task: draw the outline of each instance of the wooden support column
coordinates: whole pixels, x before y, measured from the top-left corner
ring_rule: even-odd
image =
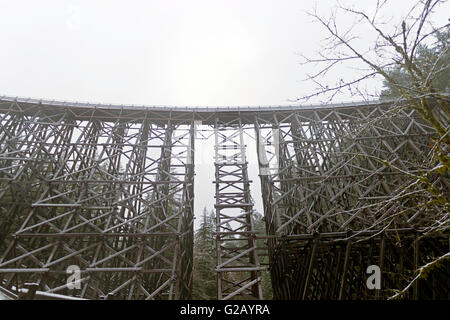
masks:
[[[306,299],[312,272],[314,265],[317,248],[318,244],[320,240],[316,238],[313,242],[312,249],[309,261],[308,269],[302,295],[302,300],[304,300]]]
[[[419,242],[419,238],[417,234],[416,235],[414,242],[414,273],[416,273],[419,267],[419,258],[420,260],[419,251],[420,244]],[[419,283],[420,279],[418,279],[413,285],[413,298],[414,300],[418,300],[419,298]]]
[[[384,285],[383,281],[384,261],[385,250],[386,240],[384,233],[383,235],[380,242],[379,260],[380,276],[381,278],[380,283],[381,287],[379,291],[377,288],[375,294],[376,299],[379,299],[380,297],[380,290],[384,290],[383,289],[383,285]]]
[[[344,263],[340,288],[338,299],[338,300],[342,300],[343,298],[345,284],[347,271],[348,269],[349,262],[351,249],[352,244],[352,240],[348,240],[347,242],[345,254]]]

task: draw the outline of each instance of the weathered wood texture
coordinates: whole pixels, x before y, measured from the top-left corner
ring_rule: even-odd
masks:
[[[417,267],[427,262],[430,256],[448,252],[448,233],[422,237],[423,233],[437,221],[448,221],[448,212],[418,210],[415,201],[385,201],[412,183],[415,174],[425,169],[436,134],[413,110],[393,107],[390,101],[309,107],[215,108],[176,108],[123,106],[71,103],[2,97],[0,103],[0,285],[9,289],[21,287],[27,282],[37,283],[40,291],[94,299],[189,299],[192,292],[194,168],[194,126],[200,123],[215,129],[216,147],[215,176],[216,198],[218,299],[262,298],[260,273],[263,268],[258,261],[255,232],[252,217],[253,210],[243,136],[244,132],[256,140],[264,209],[267,248],[274,296],[279,299],[374,299],[388,296],[393,288],[400,288]],[[408,294],[412,298],[448,298],[448,264],[425,280],[419,281]],[[383,276],[381,291],[368,291],[365,285],[366,269],[369,264],[381,265]],[[81,272],[81,290],[68,290],[66,268],[71,265],[79,265]],[[431,178],[436,189],[450,190],[448,178],[439,175]]]

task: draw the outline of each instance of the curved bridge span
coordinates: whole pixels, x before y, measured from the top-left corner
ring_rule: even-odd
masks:
[[[393,101],[312,106],[237,107],[223,108],[187,108],[90,104],[0,97],[0,286],[13,292],[31,282],[40,292],[92,299],[190,299],[192,294],[195,145],[197,128],[204,125],[213,132],[215,140],[216,267],[218,299],[263,299],[262,273],[269,269],[275,299],[375,299],[388,297],[394,288],[402,288],[407,284],[406,280],[430,255],[448,251],[448,234],[421,239],[420,235],[431,223],[432,219],[409,212],[393,219],[389,218],[412,204],[400,202],[383,205],[384,200],[411,182],[409,175],[421,171],[436,132],[411,109],[394,107]],[[265,234],[255,231],[244,132],[255,139],[264,210]],[[411,298],[447,297],[448,272],[433,275],[427,282],[417,282],[409,293]],[[366,268],[376,264],[382,272],[381,289],[372,290],[366,286]],[[448,188],[448,181],[436,181],[437,185]],[[267,264],[263,262],[264,251],[268,256]]]

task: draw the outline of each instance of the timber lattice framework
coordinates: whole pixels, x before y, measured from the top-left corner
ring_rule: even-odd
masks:
[[[407,278],[432,255],[441,255],[449,250],[449,233],[420,238],[421,233],[432,225],[433,217],[406,213],[393,222],[385,218],[409,205],[405,203],[382,206],[384,200],[411,182],[400,172],[391,168],[388,163],[408,173],[420,172],[436,132],[412,110],[392,107],[392,101],[301,107],[179,108],[102,105],[0,97],[0,286],[13,292],[31,282],[44,294],[61,294],[91,299],[190,299],[192,294],[195,144],[196,126],[210,126],[215,136],[216,267],[218,299],[262,299],[261,274],[265,269],[258,254],[257,239],[264,239],[274,297],[278,299],[375,299],[390,296],[392,288],[404,288]],[[254,228],[244,133],[251,135],[256,140],[266,234],[258,234]],[[449,279],[447,263],[442,272],[435,272],[428,279],[416,282],[407,295],[412,298],[448,298]],[[383,273],[381,290],[369,290],[366,285],[368,265],[378,265]],[[79,289],[71,289],[67,283],[67,266],[78,266],[81,273]],[[449,182],[445,180],[435,184],[448,190]]]

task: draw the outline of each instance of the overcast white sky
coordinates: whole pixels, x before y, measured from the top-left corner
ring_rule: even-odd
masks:
[[[287,100],[312,91],[312,85],[301,81],[305,76],[305,67],[300,66],[298,53],[312,53],[320,48],[320,40],[326,35],[305,13],[313,8],[315,1],[283,0],[188,0],[130,0],[126,1],[104,0],[13,0],[0,0],[0,38],[2,42],[0,53],[0,94],[69,100],[158,105],[254,105],[286,104]],[[392,15],[403,13],[414,0],[392,2]],[[335,1],[322,0],[318,2],[318,11],[326,13]],[[374,6],[375,1],[343,1],[343,3],[356,3],[359,9]]]
[[[311,54],[320,49],[320,42],[327,34],[304,13],[313,9],[315,1],[283,0],[229,0],[225,1],[205,0],[116,1],[112,0],[42,0],[38,1],[12,0],[0,0],[0,37],[1,41],[0,60],[0,95],[111,103],[184,106],[271,105],[288,104],[287,100],[310,93],[314,86],[303,81],[307,68],[299,65],[300,59],[298,53]],[[206,203],[211,209],[214,202],[211,183],[214,167],[204,164],[197,168],[196,204],[199,211]],[[403,14],[414,1],[392,1],[388,13],[394,15]],[[345,4],[355,3],[359,9],[372,8],[377,1],[356,1],[341,1]],[[335,1],[321,0],[317,5],[320,12],[326,13]],[[446,21],[449,10],[444,10],[437,15]],[[251,173],[253,181],[258,180],[256,167]],[[251,190],[259,195],[259,185],[253,184]],[[201,175],[200,170],[211,173]],[[339,76],[331,73],[330,78]]]

